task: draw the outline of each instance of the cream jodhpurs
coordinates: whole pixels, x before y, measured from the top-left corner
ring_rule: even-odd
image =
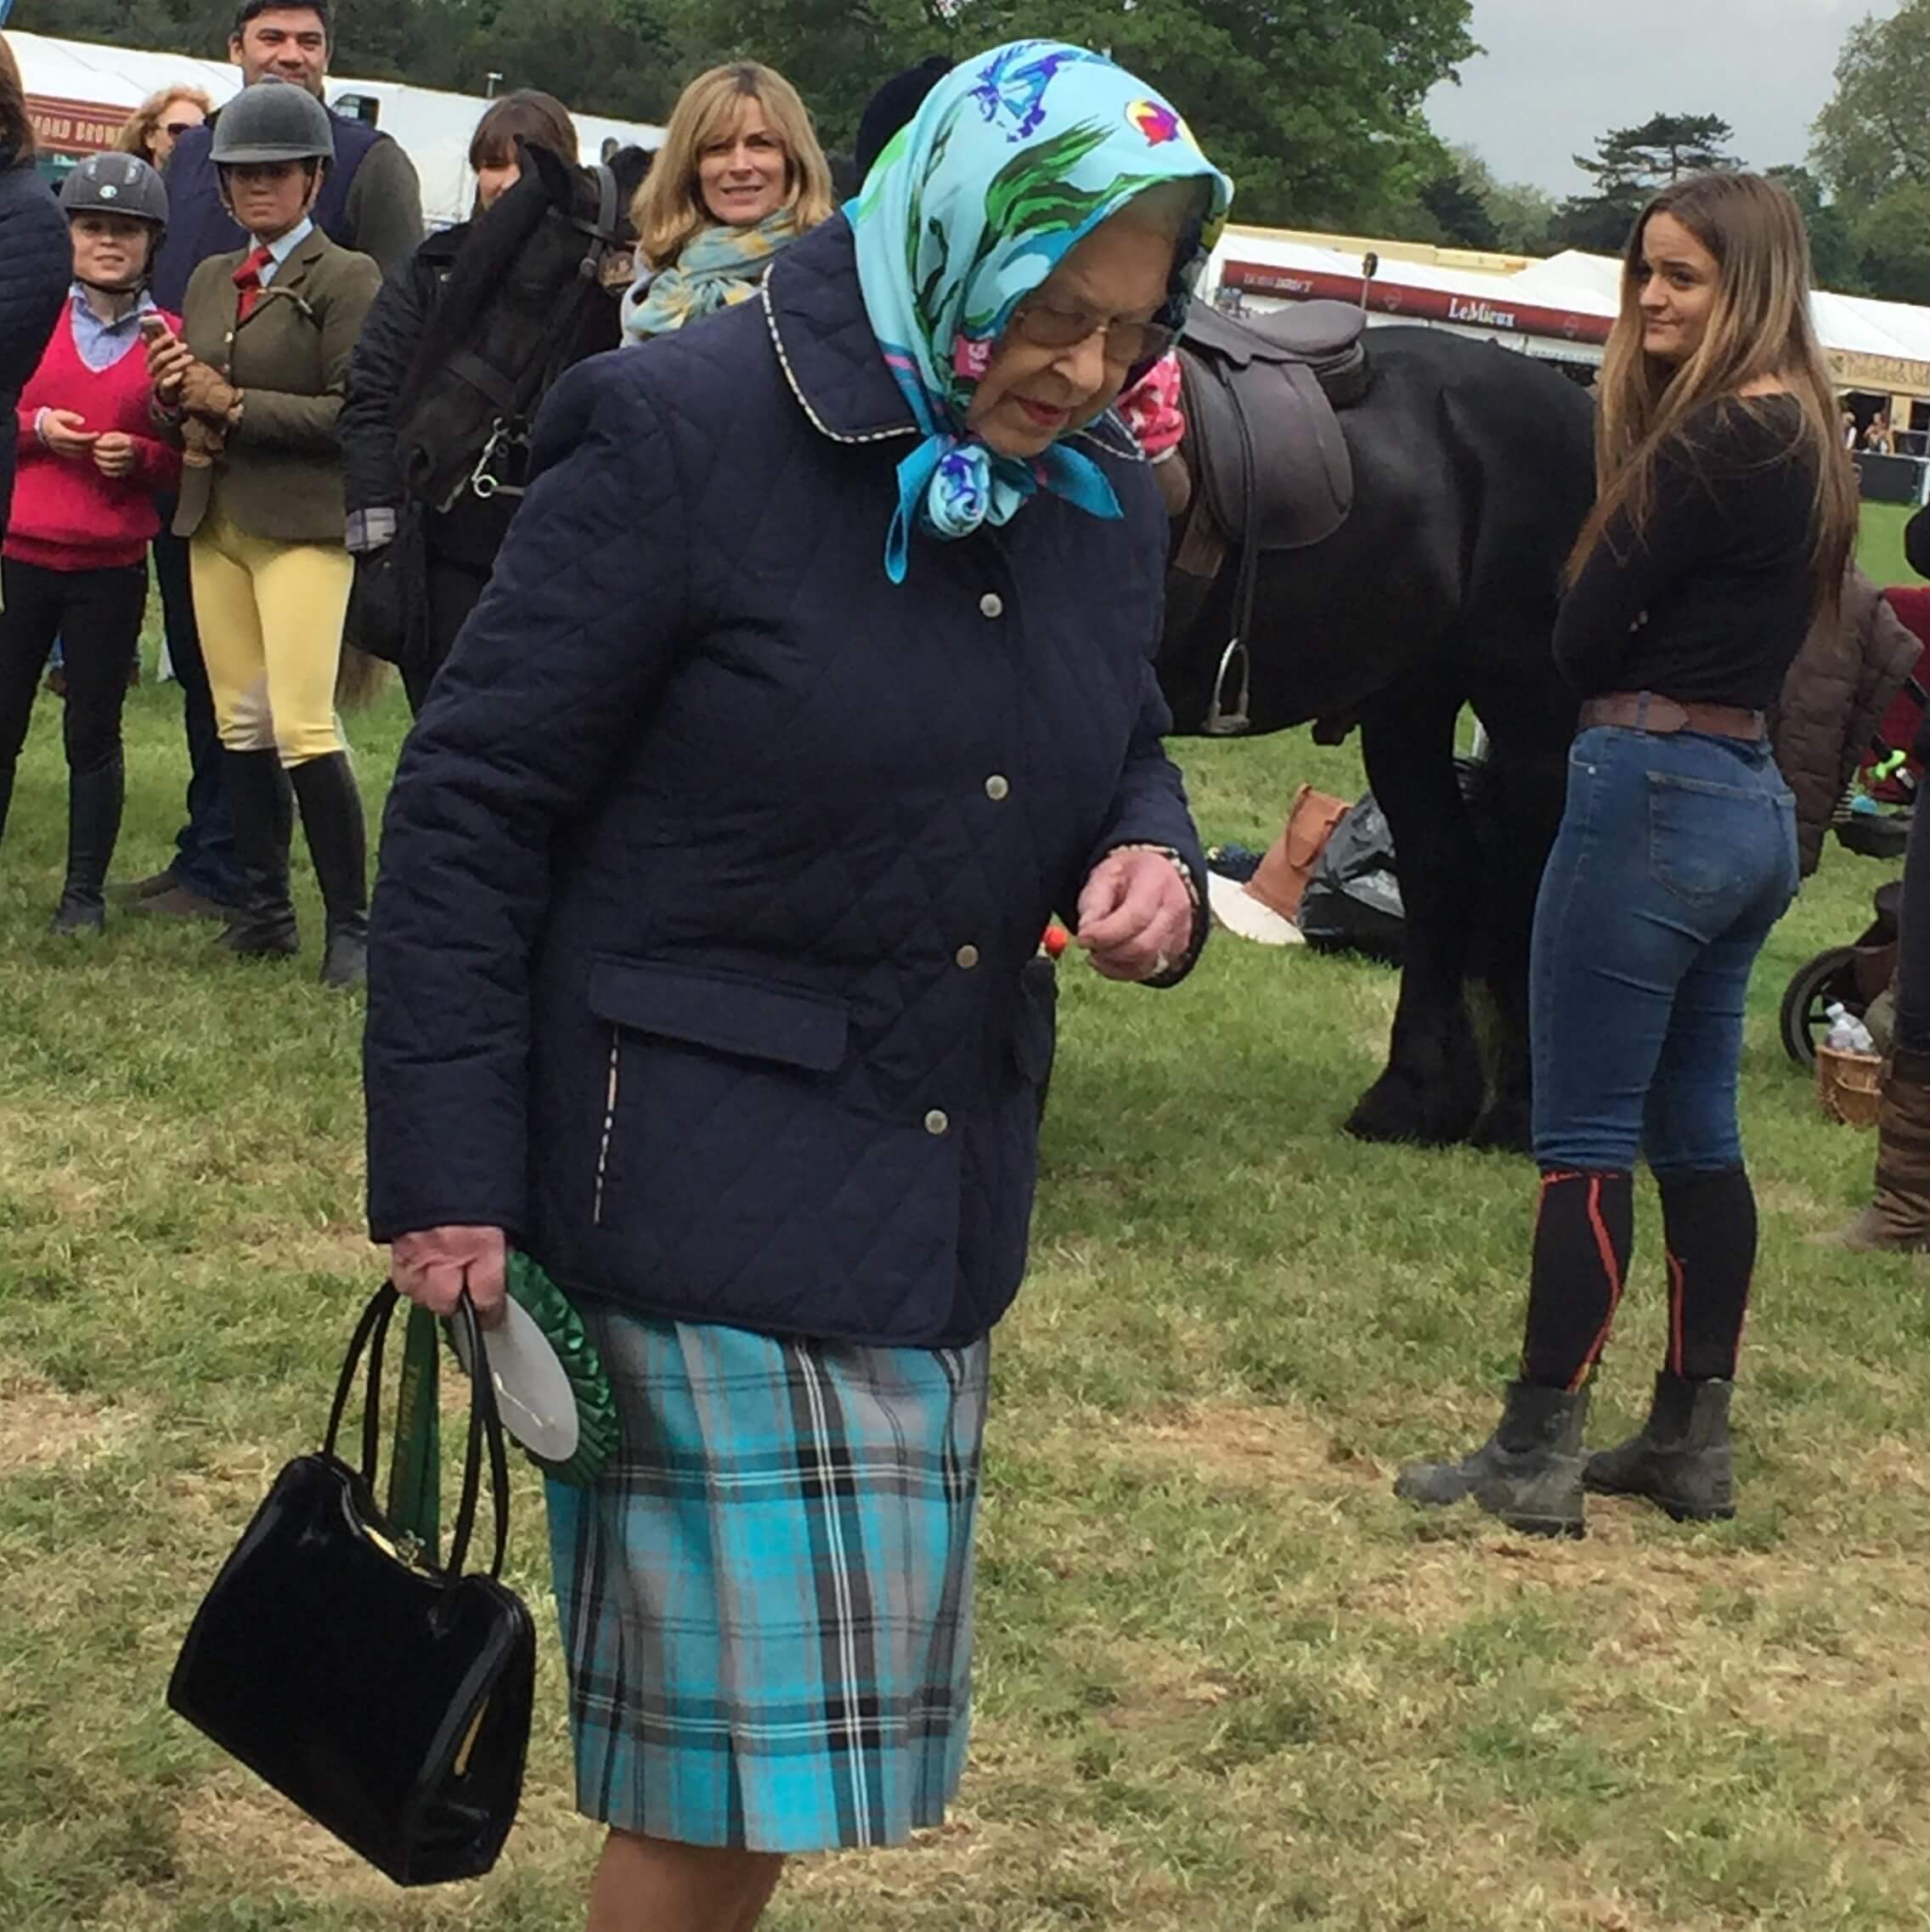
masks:
[[[335,708],[335,691],[353,574],[353,559],[342,545],[283,543],[248,534],[222,517],[212,517],[191,539],[189,553],[195,610],[222,744],[233,752],[276,750],[289,768],[347,749]]]

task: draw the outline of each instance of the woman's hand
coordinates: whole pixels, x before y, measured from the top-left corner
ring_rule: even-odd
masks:
[[[505,1291],[506,1238],[502,1229],[484,1226],[452,1225],[402,1234],[391,1246],[391,1279],[400,1293],[441,1317],[453,1315],[466,1286],[482,1325],[489,1329],[501,1322]]]
[[[43,444],[55,456],[70,460],[82,460],[91,454],[99,438],[99,432],[84,430],[85,417],[75,411],[47,409],[40,415],[37,431]]]
[[[93,443],[93,455],[95,466],[103,476],[111,478],[123,477],[131,474],[136,466],[137,451],[134,439],[124,432],[103,432]]]
[[[1187,956],[1194,924],[1194,904],[1179,867],[1162,852],[1143,848],[1112,851],[1094,867],[1080,896],[1075,942],[1088,952],[1092,966],[1103,976],[1124,982],[1162,977]]]
[[[178,405],[183,381],[189,369],[195,365],[197,360],[175,334],[162,323],[151,319],[143,324],[149,377],[157,397],[166,406]]]

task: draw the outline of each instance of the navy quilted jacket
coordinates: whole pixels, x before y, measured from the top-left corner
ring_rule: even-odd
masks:
[[[4,530],[11,500],[15,461],[14,419],[20,389],[37,370],[63,309],[72,280],[72,252],[67,223],[52,191],[31,166],[14,167],[11,150],[0,148],[0,410],[5,434],[0,436],[0,532]]]
[[[849,226],[839,217],[778,257],[763,297],[674,335],[590,359],[559,382],[539,422],[534,481],[493,576],[405,749],[387,807],[374,914],[366,1060],[372,1232],[378,1240],[436,1224],[501,1224],[566,1286],[663,1316],[848,1341],[934,1347],[978,1337],[1008,1306],[1024,1268],[1051,1022],[1021,978],[1051,912],[1069,913],[1092,865],[1120,843],[1171,845],[1204,875],[1149,658],[1159,627],[1166,528],[1152,479],[1116,423],[1099,455],[1128,513],[1108,523],[1044,495],[1005,528],[951,544],[919,539],[902,587],[882,567],[899,462],[917,433],[861,309]]]

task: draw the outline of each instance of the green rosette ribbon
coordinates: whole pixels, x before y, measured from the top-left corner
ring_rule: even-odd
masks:
[[[578,1424],[578,1446],[567,1461],[550,1460],[525,1449],[524,1453],[546,1476],[572,1487],[586,1487],[598,1478],[615,1453],[621,1437],[615,1398],[603,1364],[579,1313],[539,1265],[526,1254],[512,1251],[508,1259],[506,1282],[509,1294],[534,1321],[562,1364],[576,1400]]]

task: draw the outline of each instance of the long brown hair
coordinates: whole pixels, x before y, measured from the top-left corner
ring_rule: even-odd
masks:
[[[574,166],[579,161],[578,133],[569,111],[556,97],[537,89],[516,89],[494,100],[476,125],[468,151],[468,164],[473,172],[485,166],[502,167],[515,158],[517,140],[547,149]]]
[[[25,101],[24,86],[16,59],[3,36],[0,36],[0,154],[9,157],[3,165],[20,166],[31,163],[37,151],[37,141]]]
[[[787,153],[787,201],[794,209],[801,231],[828,219],[835,206],[829,168],[807,110],[792,84],[773,69],[747,60],[714,68],[697,76],[681,92],[652,167],[633,201],[632,218],[646,258],[653,269],[669,264],[698,232],[716,223],[703,201],[697,167],[704,144],[733,125],[744,99],[756,100]]]
[[[116,140],[116,151],[134,155],[153,163],[155,139],[168,107],[179,99],[192,101],[200,110],[205,120],[212,117],[215,110],[212,97],[198,87],[189,84],[176,84],[150,94],[126,121]]]
[[[1775,183],[1746,172],[1714,172],[1690,177],[1658,192],[1639,217],[1625,251],[1620,311],[1604,356],[1596,442],[1597,500],[1568,562],[1570,581],[1617,516],[1640,534],[1654,511],[1657,450],[1697,407],[1729,397],[1750,408],[1742,390],[1764,380],[1784,385],[1801,406],[1802,422],[1791,453],[1806,455],[1814,469],[1813,565],[1820,606],[1834,609],[1855,536],[1859,507],[1855,475],[1841,446],[1840,404],[1810,317],[1811,260],[1803,217],[1791,196]],[[1706,332],[1695,353],[1678,366],[1646,353],[1640,308],[1646,230],[1653,216],[1665,213],[1680,223],[1717,261],[1718,275]]]

